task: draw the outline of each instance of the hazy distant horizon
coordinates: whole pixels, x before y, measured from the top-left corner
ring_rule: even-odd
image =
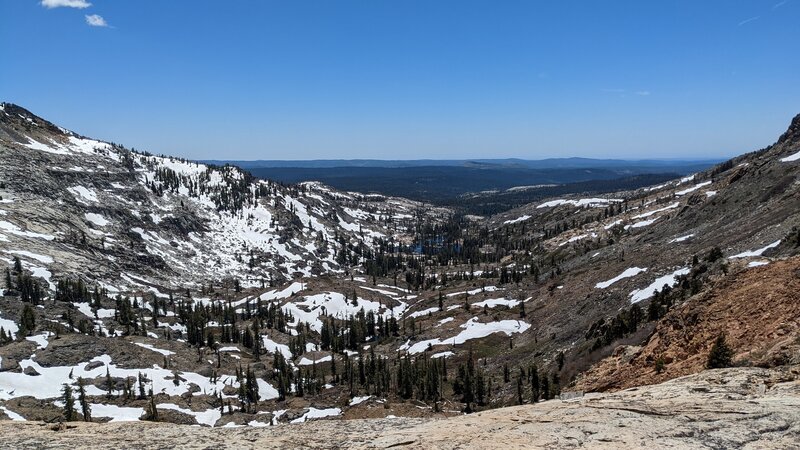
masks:
[[[350,162],[357,163],[413,163],[417,164],[432,163],[443,165],[474,162],[479,163],[488,163],[519,162],[519,163],[568,161],[584,161],[588,163],[599,162],[650,163],[699,162],[711,162],[722,161],[730,157],[710,158],[706,157],[690,158],[652,158],[640,159],[630,158],[626,159],[614,158],[596,158],[570,157],[543,158],[532,159],[520,158],[436,158],[392,159],[368,158],[329,158],[307,159],[203,159],[197,161],[212,163],[218,162],[223,163],[265,163],[269,164],[308,163],[345,163]]]

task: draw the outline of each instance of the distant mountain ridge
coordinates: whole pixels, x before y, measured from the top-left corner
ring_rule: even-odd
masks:
[[[422,159],[400,160],[360,159],[326,159],[304,160],[204,160],[200,162],[218,165],[231,164],[245,169],[256,168],[335,168],[358,167],[398,168],[419,167],[495,167],[543,169],[568,168],[605,168],[612,167],[620,169],[628,167],[643,168],[657,168],[663,171],[669,171],[676,167],[702,165],[706,167],[721,162],[725,158],[675,159],[651,159],[637,160],[615,159],[599,159],[575,157],[551,158],[535,160],[530,160],[518,158],[458,159]]]
[[[235,161],[213,160],[206,163],[218,165],[231,164],[248,171],[256,177],[290,183],[318,181],[341,190],[403,197],[462,209],[465,213],[482,215],[495,213],[538,200],[547,195],[590,191],[600,193],[623,189],[631,189],[654,184],[705,170],[720,161],[714,160],[637,160],[570,158],[555,158],[538,160],[508,159],[397,160],[377,160],[371,159],[341,160],[281,161],[272,160],[250,161]],[[512,198],[507,195],[497,198],[487,197],[487,193],[502,192],[519,186],[559,186],[558,192],[535,190],[518,191]],[[468,204],[463,203],[464,196],[471,198]]]

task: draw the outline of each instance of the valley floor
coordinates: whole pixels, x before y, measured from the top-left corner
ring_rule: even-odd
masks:
[[[0,422],[0,448],[187,448],[412,448],[416,449],[495,448],[800,448],[800,366],[787,366],[776,369],[740,368],[707,371],[656,385],[639,387],[615,393],[589,394],[581,398],[499,409],[447,419],[322,420],[300,425],[284,425],[260,428],[208,428],[144,422],[99,424],[74,422],[57,432],[58,425],[29,422]]]

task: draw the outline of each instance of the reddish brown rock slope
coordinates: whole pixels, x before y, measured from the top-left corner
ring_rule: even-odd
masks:
[[[577,389],[589,391],[624,389],[645,384],[651,384],[702,371],[714,340],[720,333],[725,333],[729,344],[734,351],[734,363],[738,365],[775,366],[800,361],[800,256],[745,270],[717,282],[707,290],[672,310],[658,325],[654,333],[643,347],[623,347],[584,374],[576,385]],[[664,361],[664,371],[657,373],[655,367],[659,357]]]

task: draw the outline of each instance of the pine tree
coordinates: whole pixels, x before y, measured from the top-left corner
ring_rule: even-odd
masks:
[[[139,399],[144,399],[145,397],[145,391],[146,393],[145,387],[146,377],[140,372],[138,373],[139,393]]]
[[[258,386],[255,374],[252,368],[248,367],[246,378],[246,386],[247,384],[246,393],[247,401],[248,405],[256,406],[259,400]]]
[[[62,393],[64,404],[64,416],[66,421],[73,421],[75,416],[74,401],[72,387],[71,389],[70,384],[63,384]]]
[[[712,347],[708,357],[707,364],[707,368],[723,368],[732,366],[733,351],[727,343],[726,340],[725,334],[720,334],[716,339]]]
[[[113,397],[114,382],[111,376],[110,377],[110,372],[108,367],[107,365],[107,370],[105,382],[105,386],[107,391],[107,398],[110,399]]]
[[[260,325],[260,321],[258,317],[253,319],[253,323],[252,325],[254,338],[252,348],[254,359],[256,361],[260,361],[260,352],[261,340]]]
[[[23,308],[20,321],[20,336],[31,336],[35,330],[36,322],[35,317],[36,319],[35,313],[31,305],[26,303]]]
[[[158,422],[158,413],[152,389],[149,389],[149,400],[146,407],[144,420]]]
[[[541,383],[540,387],[541,397],[544,400],[548,400],[550,395],[550,392],[549,377],[545,375],[541,377]]]
[[[723,254],[720,248],[716,246],[709,251],[709,253],[706,258],[706,261],[712,263],[722,258]]]
[[[557,371],[552,374],[552,380],[550,384],[550,388],[551,392],[550,398],[555,398],[560,395],[561,390],[560,385],[560,377]]]
[[[5,274],[5,285],[7,290],[11,290],[14,288],[13,283],[11,276],[10,270],[6,267]]]
[[[124,397],[126,401],[131,400],[134,396],[133,385],[133,381],[130,377],[126,377],[125,380],[123,391],[124,391]]]
[[[459,366],[459,380],[462,393],[462,397],[461,401],[466,404],[465,412],[469,413],[473,412],[472,404],[475,400],[475,373],[472,349],[470,348],[466,365],[467,366]]]
[[[539,401],[540,395],[540,382],[537,365],[533,365],[529,370],[529,376],[531,383],[531,391],[532,389],[531,398],[532,402],[535,403]]]
[[[79,376],[78,383],[79,401],[84,420],[84,421],[89,422],[91,421],[91,409],[86,396],[85,385],[83,378]]]

